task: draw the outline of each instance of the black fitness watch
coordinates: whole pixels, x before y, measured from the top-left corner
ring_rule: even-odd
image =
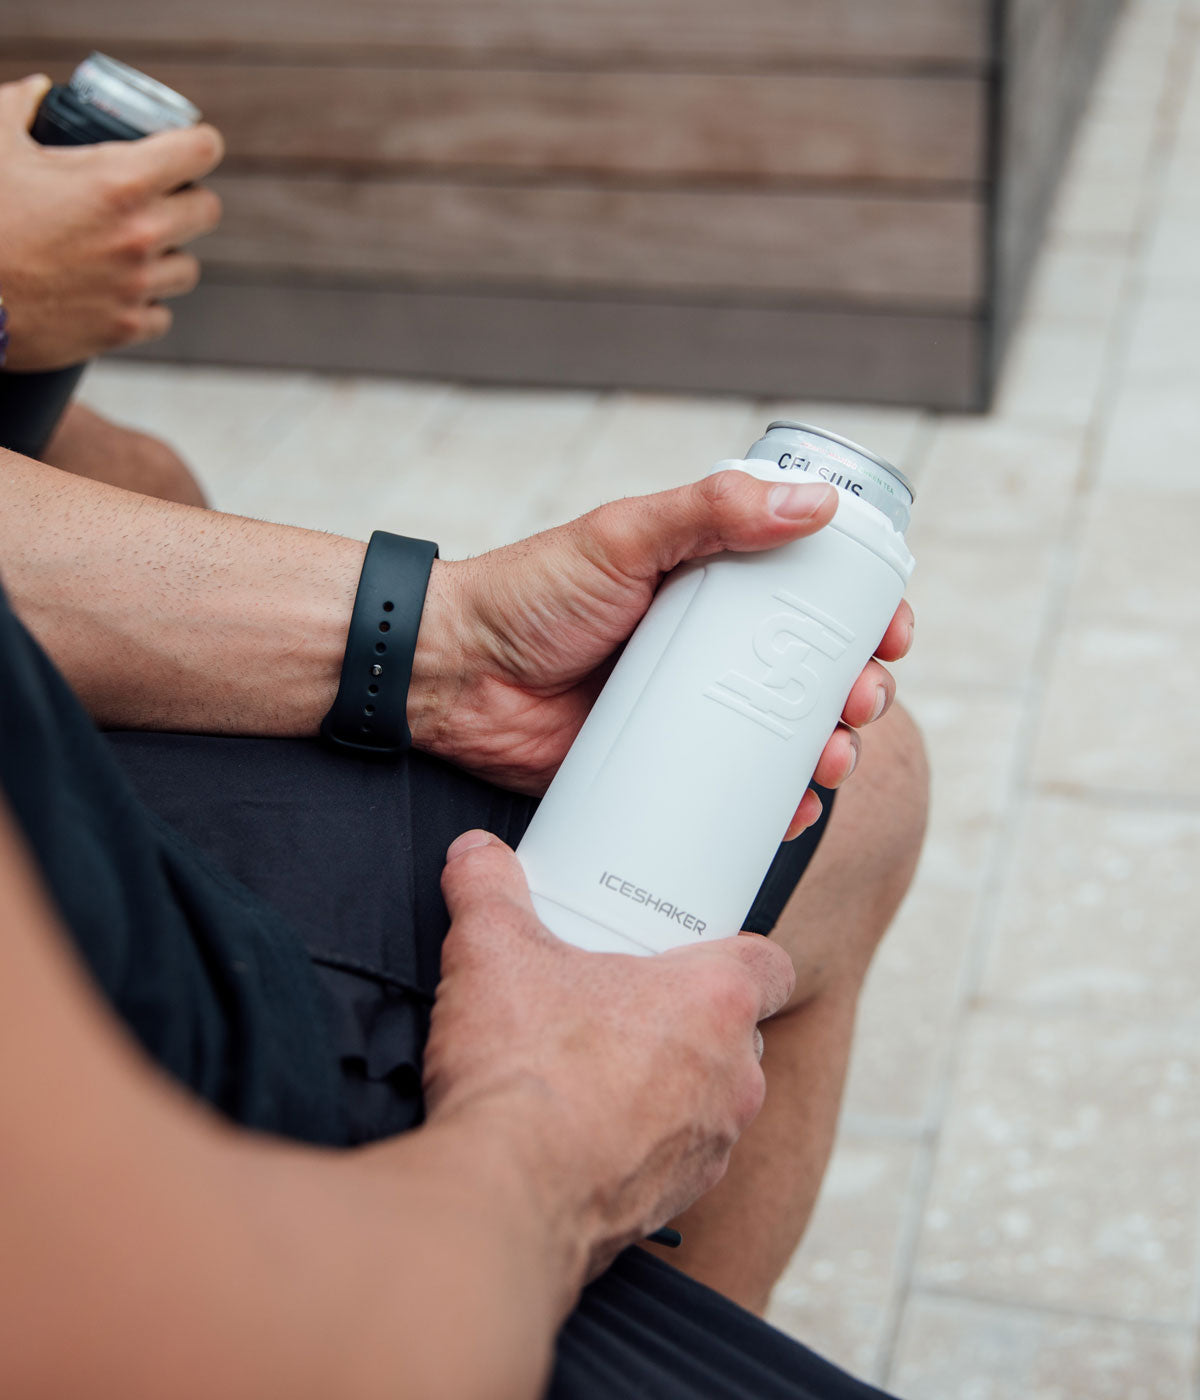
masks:
[[[376,530],[368,545],[356,594],[337,696],[319,729],[324,740],[340,749],[386,758],[398,758],[411,747],[411,735],[407,721],[407,699],[419,628],[433,562],[439,555],[436,543]]]

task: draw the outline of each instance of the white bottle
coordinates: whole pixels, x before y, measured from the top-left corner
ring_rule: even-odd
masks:
[[[881,640],[914,566],[903,537],[913,497],[897,469],[844,439],[800,424],[779,422],[742,459],[717,464],[774,482],[828,481],[841,489],[834,522],[807,538],[759,554],[726,553],[677,568],[665,581],[623,653],[518,848],[538,915],[554,934],[587,950],[645,953],[738,933],[855,681]]]

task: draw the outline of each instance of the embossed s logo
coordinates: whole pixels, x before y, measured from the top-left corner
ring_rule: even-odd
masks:
[[[705,696],[740,714],[786,740],[794,736],[796,725],[811,712],[817,701],[823,679],[819,672],[821,656],[836,662],[856,638],[849,629],[820,610],[782,589],[773,594],[773,601],[783,603],[788,610],[772,612],[755,628],[751,648],[767,670],[757,678],[732,670],[704,692]]]

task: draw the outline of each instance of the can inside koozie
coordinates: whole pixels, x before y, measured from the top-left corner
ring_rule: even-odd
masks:
[[[88,145],[106,141],[139,139],[143,133],[105,111],[83,101],[69,86],[60,84],[51,88],[40,106],[31,130],[31,135],[40,145],[53,146]]]

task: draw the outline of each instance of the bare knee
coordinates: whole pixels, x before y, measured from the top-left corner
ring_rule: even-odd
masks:
[[[170,445],[160,439],[146,434],[129,432],[126,480],[115,482],[147,495],[188,505],[205,506],[207,502],[201,487],[187,466]]]
[[[859,949],[863,972],[912,882],[925,836],[929,803],[929,769],[923,738],[910,713],[896,704],[886,716],[862,734],[863,749],[859,767],[838,796],[830,822],[831,852],[844,884],[858,880],[864,913],[860,926],[863,945]]]
[[[928,818],[930,779],[927,756],[921,732],[907,710],[895,704],[886,716],[862,733],[863,753],[859,768],[837,800],[861,837],[868,837],[875,851],[871,862],[882,880],[901,883],[901,895],[911,881],[922,846]]]
[[[862,758],[853,776],[838,793],[825,833],[808,869],[781,915],[775,934],[792,955],[797,968],[797,991],[791,1004],[797,1006],[826,991],[854,997],[876,950],[912,881],[924,837],[929,802],[929,773],[922,736],[911,716],[898,705],[862,735]]]
[[[199,506],[208,504],[197,481],[174,449],[160,439],[112,422],[79,402],[70,404],[42,459],[61,470],[160,499]]]

